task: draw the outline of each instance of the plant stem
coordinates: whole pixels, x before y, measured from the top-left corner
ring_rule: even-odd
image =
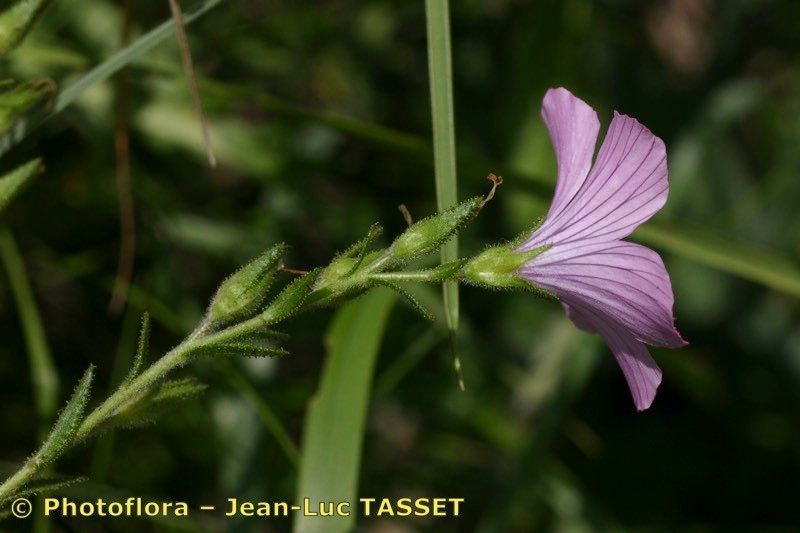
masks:
[[[240,339],[244,336],[282,321],[268,319],[266,314],[262,313],[250,319],[217,331],[213,331],[213,324],[207,316],[179,345],[166,353],[135,378],[121,386],[92,411],[82,422],[72,442],[61,453],[92,436],[99,427],[128,403],[136,399],[173,370],[191,361],[194,354],[203,348]],[[369,277],[379,274],[392,261],[388,252],[365,268],[357,275],[342,278],[330,284],[314,288],[295,314],[315,309],[336,301],[343,294],[355,296],[367,288]],[[39,473],[41,463],[36,453],[19,470],[0,485],[0,503],[10,498],[16,490],[30,481]],[[429,281],[433,271],[409,272],[409,278],[418,281]],[[456,279],[456,271],[450,278]]]

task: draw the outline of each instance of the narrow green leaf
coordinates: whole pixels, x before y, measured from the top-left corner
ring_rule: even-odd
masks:
[[[322,269],[316,269],[291,282],[275,299],[261,315],[265,324],[277,323],[284,320],[298,311],[305,301],[312,289],[313,285],[320,273]]]
[[[171,18],[114,54],[62,91],[56,98],[53,106],[48,112],[35,114],[26,119],[22,118],[18,120],[15,128],[0,137],[0,156],[27,137],[30,133],[47,120],[55,116],[68,107],[90,87],[105,80],[134,60],[154,47],[173,35],[175,29],[174,22]],[[189,24],[223,1],[224,0],[208,0],[191,13],[184,14],[183,20],[185,25]]]
[[[350,270],[345,275],[345,277],[352,275],[361,265],[368,252],[370,245],[382,234],[383,230],[382,226],[378,224],[373,224],[365,237],[355,244],[342,255],[345,257],[355,257],[356,260]]]
[[[282,356],[290,355],[288,351],[280,347],[276,347],[254,342],[229,342],[231,343],[214,344],[201,346],[191,354],[196,355],[225,356],[267,357]]]
[[[342,257],[357,257],[364,254],[368,248],[383,232],[383,228],[380,224],[376,223],[369,228],[367,235],[352,245],[340,255]]]
[[[686,228],[656,220],[640,226],[632,236],[634,240],[666,250],[678,255],[719,270],[730,273],[785,293],[800,297],[800,264],[775,254],[755,249],[729,241],[719,236],[697,229]]]
[[[46,441],[32,459],[36,470],[39,471],[53,462],[72,444],[82,420],[85,409],[89,399],[94,372],[94,365],[88,368],[79,382],[71,398],[61,413]]]
[[[281,331],[263,328],[261,328],[255,331],[247,333],[241,340],[265,342],[284,341],[289,340],[290,335]]]
[[[455,141],[450,34],[449,5],[448,0],[425,0],[426,10],[430,90],[433,133],[434,163],[436,184],[437,204],[440,212],[456,204],[457,196],[456,145]],[[448,326],[452,332],[458,329],[459,306],[457,281],[446,281],[443,287],[444,300]],[[444,245],[441,251],[442,263],[458,259],[458,241],[456,236]]]
[[[151,324],[150,314],[145,312],[142,317],[142,321],[137,346],[137,350],[132,364],[128,374],[122,382],[121,386],[125,386],[138,375],[149,355],[149,351]]]
[[[151,423],[165,412],[188,400],[195,398],[204,392],[207,386],[192,378],[164,382],[134,399],[122,407],[111,417],[102,423],[102,427],[106,429],[113,428],[130,428]]]
[[[349,303],[339,310],[327,335],[328,354],[317,395],[311,402],[305,419],[297,499],[308,498],[313,509],[322,501],[351,502],[351,509],[356,509],[357,487],[363,437],[374,368],[382,338],[395,297],[389,290],[380,288],[367,293],[364,297]],[[322,517],[298,516],[293,528],[296,533],[324,532],[331,533],[350,531],[354,528],[355,517],[355,513],[347,517]]]
[[[42,478],[28,483],[12,496],[8,499],[14,499],[36,495],[42,495],[60,491],[66,488],[85,481],[89,478],[79,477],[78,478],[64,479]]]
[[[434,321],[435,319],[432,313],[426,308],[412,295],[402,287],[396,283],[387,279],[378,279],[377,282],[395,292],[404,298],[421,317],[427,320]]]
[[[11,230],[5,227],[0,227],[0,258],[7,272],[24,333],[33,387],[34,402],[41,423],[49,424],[57,408],[59,389],[59,382],[40,316],[26,272],[22,258]]]
[[[35,23],[41,13],[49,3],[49,0],[16,0],[9,4],[0,14],[0,56],[5,55],[21,43],[27,33]]]
[[[28,184],[32,178],[42,171],[42,164],[41,160],[37,158],[24,164],[1,177],[0,178],[0,214],[15,196],[21,192],[24,186]]]

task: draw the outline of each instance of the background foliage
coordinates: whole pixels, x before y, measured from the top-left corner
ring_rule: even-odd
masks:
[[[796,496],[785,484],[800,476],[800,335],[798,297],[800,170],[800,4],[786,0],[747,2],[702,0],[529,2],[509,0],[465,0],[451,3],[452,59],[460,199],[486,192],[489,170],[507,177],[496,198],[460,237],[461,255],[478,252],[488,243],[514,236],[545,211],[554,179],[554,159],[538,110],[546,87],[565,85],[596,107],[605,125],[614,109],[636,116],[667,142],[672,190],[666,209],[636,238],[661,250],[673,278],[678,326],[691,345],[679,351],[652,350],[664,370],[664,383],[651,411],[635,414],[623,379],[602,342],[571,327],[559,306],[524,295],[462,289],[459,347],[467,389],[457,388],[438,291],[427,287],[415,295],[439,311],[433,327],[400,302],[391,309],[377,358],[361,457],[358,494],[369,496],[462,496],[468,501],[459,522],[390,521],[398,531],[426,528],[491,531],[593,528],[799,526]],[[97,395],[123,376],[134,351],[140,315],[146,308],[154,316],[152,352],[163,353],[197,322],[218,282],[239,265],[280,240],[292,244],[289,267],[307,269],[326,262],[379,220],[393,236],[406,226],[396,206],[403,202],[417,219],[436,210],[424,2],[296,2],[226,0],[187,29],[219,167],[209,170],[174,36],[127,65],[125,94],[113,83],[94,84],[2,158],[4,171],[40,155],[48,168],[2,214],[13,229],[34,299],[15,303],[13,268],[0,284],[0,400],[3,428],[0,456],[11,463],[26,458],[40,436],[44,413],[33,401],[25,309],[35,303],[47,343],[43,348],[60,375],[62,401],[90,363],[95,363]],[[325,338],[340,350],[352,343],[330,311],[291,323],[290,358],[197,364],[208,392],[145,429],[111,434],[65,458],[58,472],[91,477],[74,491],[90,498],[115,491],[194,503],[222,502],[228,497],[290,501],[298,489],[297,455],[309,402],[318,389],[326,352]],[[2,62],[3,76],[29,80],[52,78],[62,89],[118,50],[122,25],[120,4],[98,0],[75,0],[51,5],[26,41]],[[120,120],[129,125],[136,227],[135,274],[124,313],[108,312],[120,243],[114,136]],[[169,18],[168,2],[133,3],[132,40]],[[240,530],[289,529],[288,521],[204,524]],[[142,523],[119,521],[101,526],[114,530],[136,530]],[[53,525],[70,531],[86,524],[67,521]],[[378,531],[389,521],[359,523]]]

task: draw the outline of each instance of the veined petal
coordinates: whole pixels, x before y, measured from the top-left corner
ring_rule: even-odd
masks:
[[[640,411],[648,409],[651,405],[662,379],[661,371],[643,343],[637,340],[621,327],[600,318],[579,306],[564,304],[565,310],[572,321],[581,328],[601,334],[614,355],[628,384],[636,409]]]
[[[668,191],[666,150],[663,141],[635,119],[615,112],[614,116],[593,167],[569,203],[551,217],[552,209],[542,225],[521,248],[527,249],[545,244],[566,243],[582,240],[609,241],[623,238],[656,213],[666,203]]]
[[[540,287],[554,294],[564,303],[582,308],[588,318],[597,318],[621,327],[636,340],[658,346],[677,348],[686,344],[675,328],[672,312],[674,298],[668,274],[659,255],[650,249],[640,245],[622,241],[600,242],[582,242],[554,246],[520,268],[520,275]]]
[[[548,213],[548,218],[556,216],[573,198],[584,182],[591,166],[600,125],[596,112],[587,104],[563,87],[547,90],[543,100],[541,114],[549,133],[556,157],[558,170],[556,187],[553,200]]]

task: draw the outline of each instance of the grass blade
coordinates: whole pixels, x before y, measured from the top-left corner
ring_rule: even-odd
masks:
[[[426,0],[426,12],[431,103],[435,175],[438,210],[441,212],[457,203],[457,179],[453,105],[449,10],[449,2],[445,0]],[[458,284],[453,281],[444,282],[443,292],[448,326],[452,333],[457,330],[459,313]],[[458,259],[458,245],[457,236],[454,237],[442,247],[442,263]]]
[[[25,338],[32,380],[34,401],[40,422],[44,427],[49,423],[56,411],[59,393],[59,382],[58,377],[39,313],[20,253],[11,230],[7,228],[0,228],[0,259],[6,269],[20,318]]]
[[[327,336],[329,351],[317,396],[311,402],[305,422],[298,489],[298,499],[308,498],[312,510],[321,502],[351,502],[351,517],[321,517],[299,516],[294,525],[295,533],[323,532],[328,533],[351,531],[354,526],[358,476],[360,465],[363,437],[374,367],[383,334],[395,297],[389,290],[379,288],[344,306],[337,314]]]
[[[114,54],[69,86],[58,95],[52,107],[48,112],[36,114],[18,120],[13,128],[0,138],[0,156],[25,139],[30,133],[47,120],[58,114],[69,106],[90,87],[107,79],[122,68],[171,36],[175,30],[174,20],[170,19],[142,36],[132,43]],[[183,18],[184,26],[189,24],[223,1],[224,0],[208,0],[193,12],[185,14]]]
[[[647,223],[638,228],[632,236],[634,240],[666,250],[699,263],[743,278],[800,298],[800,265],[776,254],[757,250],[727,240],[699,229],[683,228],[656,220]]]

